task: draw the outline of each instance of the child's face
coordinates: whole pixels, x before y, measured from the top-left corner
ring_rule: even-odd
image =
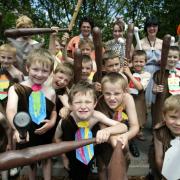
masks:
[[[84,62],[86,63],[82,63],[82,74],[81,79],[86,80],[87,80],[89,76],[92,71],[92,62]]]
[[[112,59],[108,59],[105,63],[105,67],[104,65],[105,68],[105,70],[107,73],[114,72],[119,72],[120,70],[120,61],[118,57]]]
[[[174,110],[166,112],[165,116],[164,114],[164,119],[166,123],[166,125],[170,130],[173,134],[179,136],[180,134],[180,110],[178,111],[172,111]]]
[[[12,53],[7,51],[4,51],[0,52],[0,59],[1,67],[6,68],[8,69],[15,61],[15,55]]]
[[[63,73],[59,72],[57,72],[57,73],[53,75],[52,85],[54,89],[60,89],[68,86],[68,85],[70,81],[70,77],[67,75]]]
[[[114,83],[109,82],[105,82],[103,85],[103,91],[104,99],[109,108],[114,110],[115,109],[122,103],[123,97],[124,92],[123,91],[119,82],[118,81]]]
[[[113,35],[114,39],[119,39],[117,38],[123,37],[123,32],[117,24],[115,24],[113,30]]]
[[[92,51],[91,47],[87,44],[85,44],[79,49],[81,49],[82,55],[89,55],[89,57]]]
[[[137,72],[141,72],[142,71],[144,67],[146,62],[145,61],[145,57],[143,56],[134,56],[132,63],[133,67],[136,73]]]
[[[77,119],[78,121],[89,120],[89,119],[92,115],[94,111],[95,105],[96,107],[96,102],[94,101],[94,97],[91,91],[87,91],[89,92],[86,92],[86,94],[81,92],[76,93],[73,98],[72,103],[70,106],[73,113]]]
[[[51,72],[51,67],[49,66],[42,66],[42,65],[38,63],[33,63],[35,64],[31,64],[29,68],[27,68],[27,70],[29,74],[29,78],[33,84],[37,84],[42,85],[48,78]]]
[[[167,67],[170,69],[175,68],[176,65],[179,60],[179,52],[177,51],[169,50],[167,62]]]

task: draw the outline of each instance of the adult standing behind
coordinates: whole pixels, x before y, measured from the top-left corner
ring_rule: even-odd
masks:
[[[25,66],[26,62],[26,58],[28,54],[31,50],[35,48],[36,49],[41,47],[43,45],[35,40],[33,40],[31,36],[22,36],[24,37],[19,37],[16,39],[8,38],[8,39],[11,43],[17,50],[17,57],[16,55],[17,61],[17,65],[18,69],[20,69],[26,76],[27,74],[27,72]],[[22,28],[33,28],[33,22],[28,16],[22,15],[24,16],[20,16],[16,21],[16,27],[17,29]]]
[[[152,15],[148,17],[147,16],[144,26],[144,30],[146,33],[146,37],[140,40],[141,45],[143,50],[145,50],[147,55],[147,62],[145,66],[145,69],[146,71],[151,73],[153,77],[154,72],[155,72],[160,69],[160,63],[162,44],[162,40],[156,37],[159,29],[159,22],[156,16]],[[147,105],[151,105],[151,103],[155,101],[155,96],[152,92],[153,83],[153,79],[151,79],[146,90],[146,101]],[[139,49],[138,45],[135,49]]]
[[[92,37],[91,32],[94,26],[94,25],[93,21],[89,18],[87,17],[83,17],[85,18],[82,18],[79,24],[80,34],[78,36],[74,36],[69,42],[67,46],[67,48],[68,56],[73,57],[74,52],[77,47],[78,49],[78,45],[80,41],[80,39],[88,39],[88,38],[92,40]]]

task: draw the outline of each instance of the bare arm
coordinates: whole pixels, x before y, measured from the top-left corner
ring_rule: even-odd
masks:
[[[155,162],[159,172],[161,173],[163,162],[163,146],[162,142],[161,142],[157,139],[155,135],[154,134],[154,139],[155,153]]]
[[[125,134],[128,136],[128,140],[133,139],[131,138],[135,137],[139,130],[139,127],[137,115],[135,105],[133,98],[130,94],[126,93],[124,96],[124,101],[123,99],[126,108],[127,116],[128,114],[129,129],[127,133]]]

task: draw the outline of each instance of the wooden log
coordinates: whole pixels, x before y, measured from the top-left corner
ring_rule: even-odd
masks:
[[[95,143],[95,138],[92,139],[88,139],[79,141],[71,141],[56,143],[49,144],[45,145],[41,145],[33,147],[27,148],[20,150],[18,150],[8,151],[0,154],[0,169],[1,171],[20,166],[29,165],[44,159],[52,158],[50,157],[61,155],[59,154],[65,153],[86,145],[93,143]]]
[[[102,74],[102,38],[101,31],[98,27],[94,27],[93,30],[93,38],[95,53],[95,59],[97,67],[97,71],[94,77],[94,80],[98,82],[101,82]]]
[[[82,54],[80,49],[75,49],[74,56],[74,83],[77,83],[80,79],[81,81],[82,67]]]
[[[131,53],[131,49],[133,40],[134,30],[134,24],[129,24],[128,27],[126,41],[126,45],[125,56],[128,62],[131,58],[130,53]]]
[[[21,28],[17,29],[9,29],[5,30],[4,35],[7,37],[15,38],[25,36],[29,36],[39,34],[52,33],[56,31],[54,30],[53,30],[50,28]],[[63,28],[65,29],[60,29],[57,31],[62,32],[67,32],[70,30],[67,28]]]
[[[126,174],[127,170],[126,167],[127,167],[125,158],[122,148],[122,144],[119,140],[115,148],[110,161],[108,168],[108,180],[127,180],[127,172]]]

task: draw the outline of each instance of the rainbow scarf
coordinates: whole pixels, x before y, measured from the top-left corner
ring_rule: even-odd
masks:
[[[10,84],[8,77],[4,74],[0,75],[0,100],[4,100],[6,98],[8,94],[7,90]]]
[[[113,119],[119,121],[128,121],[128,117],[126,113],[123,112],[123,108],[124,109],[122,105],[119,105],[115,110],[114,116]]]
[[[33,122],[39,125],[45,118],[46,116],[46,101],[44,93],[40,90],[42,89],[41,85],[38,85],[36,84],[32,86],[32,90],[33,90],[30,96],[29,97],[29,113]]]
[[[93,144],[89,144],[91,145],[88,145],[81,147],[77,149],[76,150],[76,158],[80,161],[86,165],[88,165],[88,164],[93,157],[94,155],[94,151]],[[75,136],[75,140],[77,141],[79,140],[92,138],[92,133],[90,129],[89,128],[89,122],[87,121],[82,121],[77,124],[79,128],[76,133]]]

